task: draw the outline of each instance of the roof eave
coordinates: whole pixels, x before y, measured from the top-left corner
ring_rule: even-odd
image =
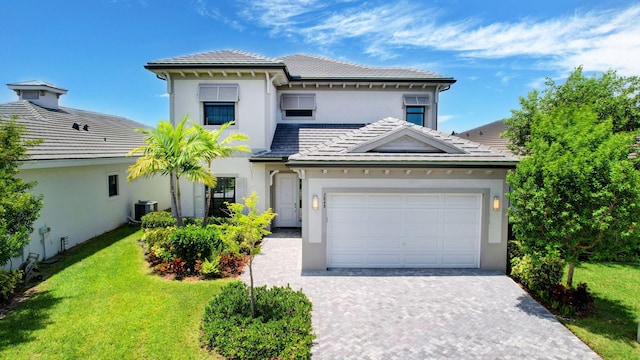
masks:
[[[398,167],[405,168],[422,168],[426,167],[435,168],[454,168],[458,167],[471,168],[514,168],[518,163],[518,161],[430,161],[333,161],[311,160],[291,160],[285,164],[289,167],[301,167],[314,168],[331,166],[348,167],[390,168],[394,168]]]
[[[290,82],[337,82],[341,83],[346,82],[368,82],[391,83],[420,83],[443,84],[452,84],[458,81],[452,78],[436,78],[432,79],[422,78],[397,78],[375,77],[304,77],[294,76],[290,78]]]

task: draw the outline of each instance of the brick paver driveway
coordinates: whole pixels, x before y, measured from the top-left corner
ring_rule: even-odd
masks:
[[[302,288],[313,303],[313,323],[317,338],[312,350],[313,359],[600,359],[597,355],[563,326],[549,313],[525,293],[507,276],[498,273],[475,270],[336,270],[301,274],[301,240],[295,232],[281,232],[270,236],[254,263],[254,278],[257,285],[290,285],[295,289]],[[242,279],[249,279],[247,271]]]

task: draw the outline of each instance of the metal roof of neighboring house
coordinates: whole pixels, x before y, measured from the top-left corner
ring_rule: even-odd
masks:
[[[301,54],[294,54],[279,58],[285,63],[290,74],[294,77],[298,77],[302,79],[340,79],[344,78],[349,79],[400,79],[423,80],[430,79],[444,80],[454,82],[453,78],[447,78],[440,74],[427,71],[408,68],[384,67],[378,67],[366,66],[313,55]]]
[[[506,131],[506,126],[503,120],[499,120],[473,129],[454,134],[457,136],[465,139],[492,147],[492,148],[504,151],[510,151],[508,145],[509,139],[499,136]]]
[[[150,70],[190,68],[188,69],[202,68],[257,67],[277,67],[285,69],[292,80],[342,80],[346,79],[357,80],[402,80],[440,82],[449,84],[456,82],[453,78],[432,72],[416,69],[388,67],[375,67],[356,64],[313,55],[299,54],[289,55],[276,59],[237,50],[219,50],[156,60],[148,62],[144,67]]]
[[[56,93],[63,94],[67,93],[68,90],[54,85],[50,83],[38,80],[28,80],[30,81],[17,82],[6,84],[11,89],[22,89],[22,88],[26,89],[47,88],[52,91]]]
[[[348,132],[366,126],[363,124],[278,124],[274,135],[270,149],[254,155],[252,160],[285,160],[289,156],[298,152],[303,149],[323,143]]]
[[[519,159],[510,153],[497,150],[481,144],[412,124],[405,121],[393,118],[386,118],[361,128],[351,131],[324,143],[304,149],[289,157],[289,163],[295,165],[312,165],[345,164],[374,166],[378,165],[407,164],[438,166],[502,166],[513,167]],[[415,143],[418,148],[422,142],[426,151],[403,151],[397,148],[392,151],[380,150],[401,137],[406,138]]]
[[[18,123],[26,127],[25,139],[44,139],[43,143],[29,149],[30,160],[94,159],[123,157],[133,148],[144,145],[144,136],[133,129],[145,127],[144,125],[122,117],[63,107],[55,110],[42,107],[25,100],[0,104],[0,119],[4,120],[18,115]],[[73,128],[76,123],[78,128]]]

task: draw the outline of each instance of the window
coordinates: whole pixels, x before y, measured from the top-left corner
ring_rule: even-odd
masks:
[[[403,103],[406,109],[406,113],[405,120],[416,125],[425,126],[425,119],[426,109],[430,104],[430,99],[429,94],[408,94],[403,96]]]
[[[212,189],[208,187],[206,191],[210,191],[210,197],[211,199],[209,211],[209,216],[220,217],[228,217],[229,215],[225,202],[233,203],[236,202],[236,179],[232,177],[218,177],[216,187]]]
[[[39,99],[40,93],[39,91],[35,90],[21,90],[23,100],[24,99],[31,99],[36,100],[34,99]]]
[[[424,106],[407,106],[406,109],[406,121],[417,125],[424,126],[425,108]]]
[[[119,175],[108,175],[108,191],[109,197],[119,196],[118,176]]]
[[[293,118],[297,119],[304,118],[313,119],[314,111],[316,108],[315,94],[282,94],[281,99],[280,106],[284,113],[284,119]]]
[[[228,122],[235,121],[235,103],[231,102],[204,102],[204,125],[222,125]]]
[[[203,102],[204,125],[221,125],[231,121],[236,121],[236,104],[239,100],[239,88],[238,84],[215,84],[205,83],[199,85],[199,93],[198,95],[199,101]]]

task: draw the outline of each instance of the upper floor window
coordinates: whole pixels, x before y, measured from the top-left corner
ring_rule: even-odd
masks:
[[[315,94],[282,94],[280,104],[284,119],[313,119],[316,107]]]
[[[416,125],[425,126],[426,114],[426,109],[430,104],[430,97],[426,94],[413,95],[403,95],[403,102],[405,106],[406,112],[405,120]]]
[[[424,126],[425,112],[425,107],[423,106],[407,106],[406,109],[406,121],[417,125]]]
[[[199,85],[199,99],[203,104],[203,125],[221,125],[228,122],[233,121],[237,122],[236,104],[239,100],[239,86],[236,84],[214,84],[204,83]]]
[[[220,125],[224,124],[228,122],[235,121],[235,103],[231,102],[204,102],[203,106],[204,108],[204,125]]]

